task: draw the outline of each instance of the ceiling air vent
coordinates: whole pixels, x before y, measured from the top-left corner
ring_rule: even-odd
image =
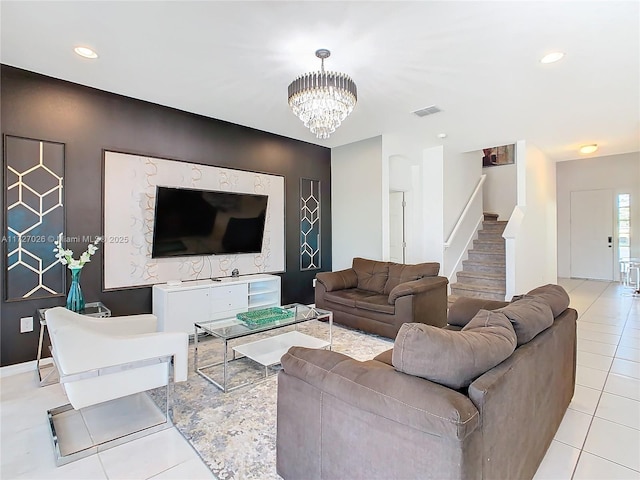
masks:
[[[413,113],[418,116],[422,117],[440,112],[441,112],[441,109],[434,105],[433,105],[414,111]]]

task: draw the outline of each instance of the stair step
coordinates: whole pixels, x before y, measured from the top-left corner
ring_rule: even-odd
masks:
[[[506,227],[507,222],[505,221],[483,221],[482,224],[482,229],[484,230],[499,231],[503,232]]]
[[[504,238],[502,236],[502,231],[496,230],[479,230],[478,233],[478,239],[485,240],[499,240],[504,242]]]
[[[482,251],[474,249],[468,250],[468,259],[470,260],[491,262],[494,263],[504,263],[505,259],[505,251]]]
[[[505,275],[506,267],[504,261],[500,263],[501,262],[486,262],[470,260],[463,260],[463,271],[468,272],[483,272],[501,274]]]
[[[497,221],[499,216],[499,214],[486,212],[483,212],[483,216],[484,220],[489,221]]]
[[[450,285],[451,291],[453,295],[497,300],[504,301],[506,289],[505,288],[471,285],[458,282]]]
[[[483,287],[486,286],[500,288],[504,289],[506,282],[504,273],[500,274],[483,272],[470,272],[462,271],[457,273],[457,278],[458,282],[462,282],[463,284]]]
[[[504,240],[492,240],[478,239],[473,241],[473,249],[477,251],[488,251],[505,252],[505,244]]]

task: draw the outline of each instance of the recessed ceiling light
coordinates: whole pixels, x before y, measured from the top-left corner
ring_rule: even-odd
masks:
[[[553,52],[544,56],[540,61],[540,62],[544,64],[553,63],[558,61],[563,58],[565,54],[561,52]]]
[[[98,54],[93,50],[87,47],[85,47],[79,46],[74,48],[75,53],[83,57],[93,59],[98,58]]]
[[[447,137],[447,134],[445,133],[439,133],[437,136],[438,138],[443,139]]]
[[[584,145],[580,147],[579,151],[583,154],[587,154],[595,152],[598,148],[598,144],[590,144],[588,145]]]

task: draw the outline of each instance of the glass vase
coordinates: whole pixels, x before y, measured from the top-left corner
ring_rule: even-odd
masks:
[[[83,267],[78,267],[76,268],[70,268],[72,275],[72,279],[67,298],[66,307],[68,309],[75,312],[80,312],[84,310],[85,304],[84,298],[82,292],[80,285],[80,275]]]

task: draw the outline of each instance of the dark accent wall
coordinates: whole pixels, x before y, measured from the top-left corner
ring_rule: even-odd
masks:
[[[66,155],[64,187],[66,236],[94,236],[102,233],[102,163],[103,149],[153,156],[157,157],[280,175],[285,177],[286,272],[282,274],[282,303],[298,302],[310,303],[314,302],[312,283],[316,271],[299,272],[299,190],[301,177],[321,180],[322,270],[331,270],[330,149],[245,127],[110,93],[3,65],[0,69],[1,133],[64,143]],[[36,309],[64,304],[64,299],[58,298],[5,302],[5,287],[6,251],[4,247],[0,261],[2,302],[0,306],[1,366],[35,360],[39,329]],[[81,284],[86,301],[101,300],[117,315],[151,312],[151,287],[102,292],[102,248],[88,267],[83,269]],[[20,317],[34,316],[34,332],[20,334]],[[5,160],[3,156],[2,183],[4,187]],[[185,92],[184,95],[198,95],[198,92]],[[5,215],[4,198],[0,210]]]

